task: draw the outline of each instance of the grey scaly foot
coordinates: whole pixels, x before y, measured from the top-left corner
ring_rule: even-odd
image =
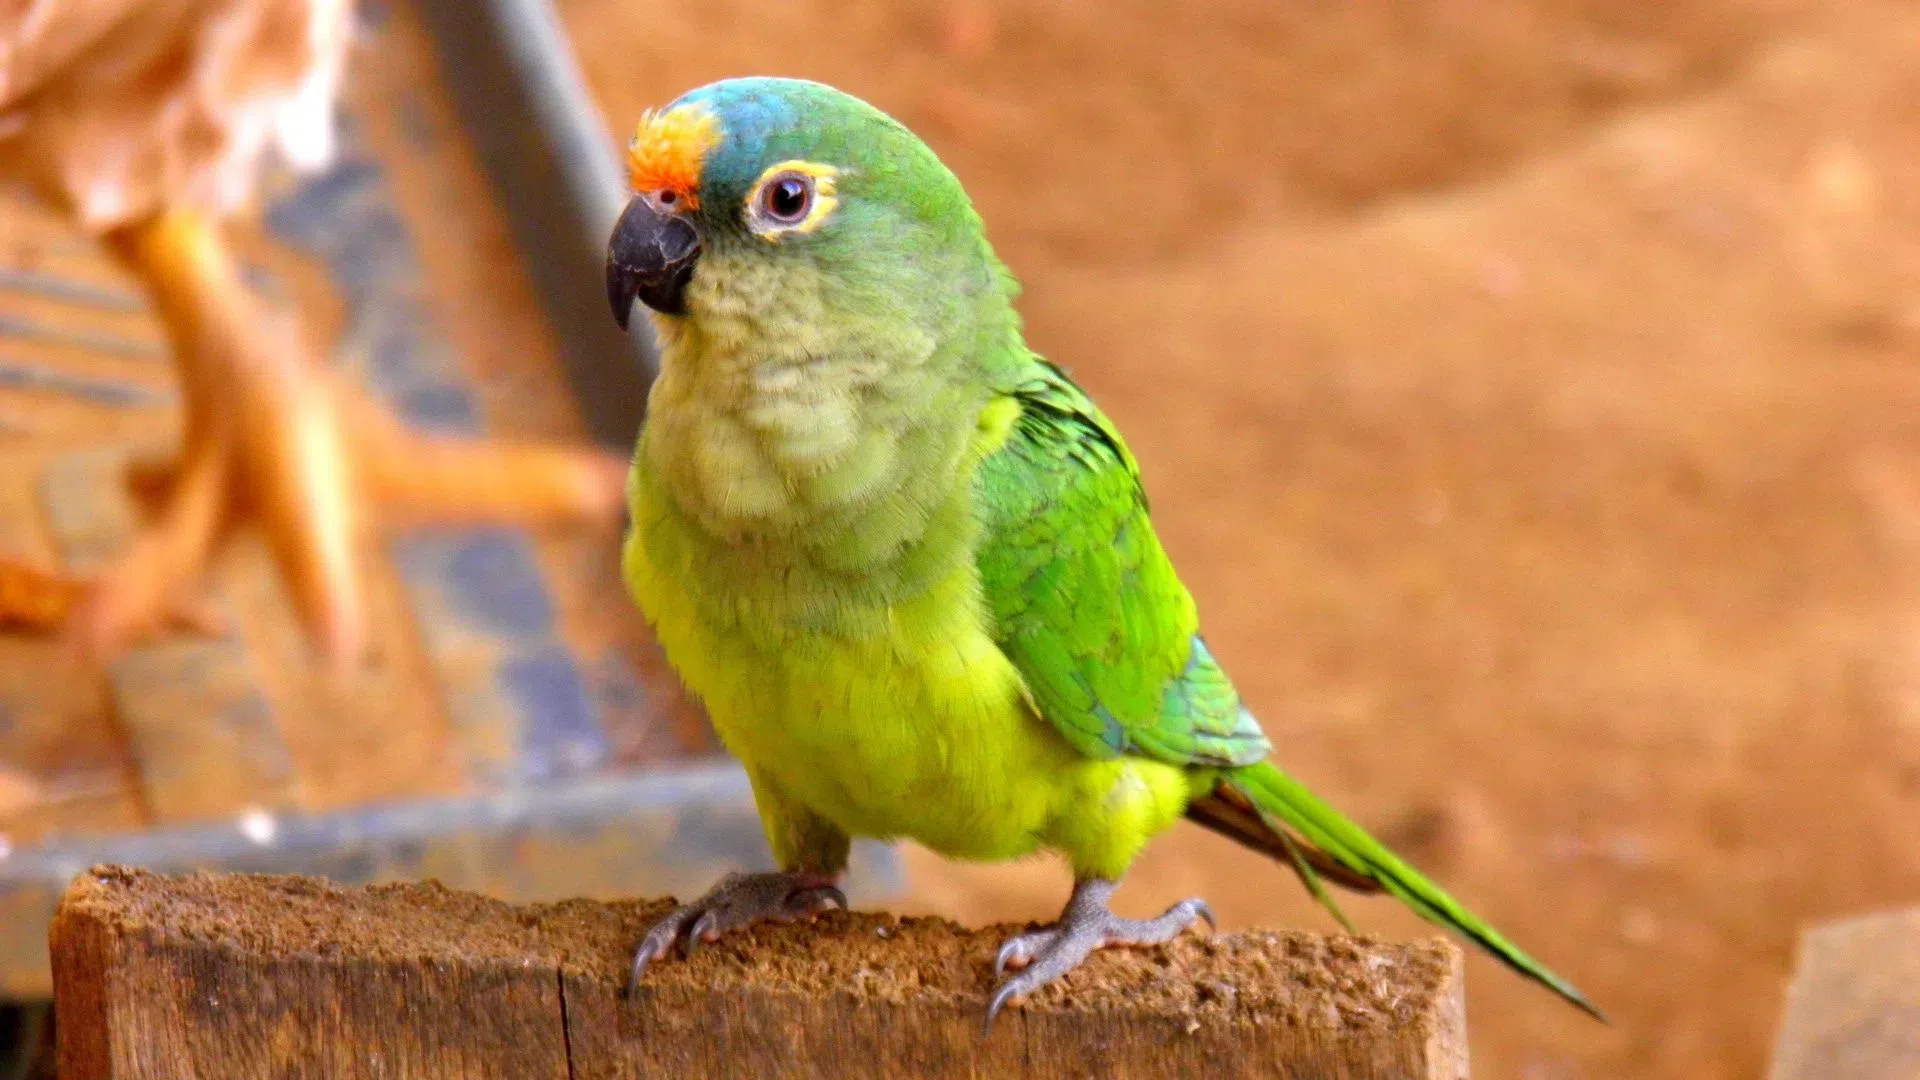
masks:
[[[680,943],[683,956],[690,956],[699,943],[717,940],[721,934],[767,920],[786,921],[817,914],[833,906],[847,909],[847,899],[830,876],[808,870],[728,874],[700,899],[680,906],[652,926],[635,952],[628,989],[630,993],[639,983],[648,965]]]
[[[1010,938],[999,951],[994,966],[996,977],[1011,969],[1019,972],[1002,983],[989,1003],[986,1023],[988,1031],[1006,1003],[1023,998],[1077,967],[1093,950],[1112,945],[1146,946],[1162,943],[1177,936],[1194,923],[1203,919],[1211,930],[1216,922],[1210,907],[1199,898],[1183,900],[1158,917],[1140,920],[1120,918],[1111,912],[1107,903],[1118,884],[1096,878],[1078,881],[1060,920],[1052,926]]]

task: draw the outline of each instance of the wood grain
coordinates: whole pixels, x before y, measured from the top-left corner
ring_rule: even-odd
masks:
[[[655,968],[637,996],[620,993],[630,948],[669,900],[515,906],[427,884],[344,888],[301,877],[202,875],[175,878],[102,866],[75,881],[52,929],[61,1077],[67,1080],[148,1080],[295,1077],[627,1078],[741,1075],[759,1077],[1161,1077],[1465,1078],[1466,1070],[1461,954],[1444,941],[1397,944],[1274,932],[1183,938],[1163,948],[1105,953],[981,1034],[992,954],[1010,927],[967,930],[942,920],[837,912],[810,924],[754,928]]]

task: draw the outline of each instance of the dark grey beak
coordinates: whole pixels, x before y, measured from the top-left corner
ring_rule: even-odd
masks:
[[[623,330],[628,326],[632,302],[637,298],[655,311],[670,315],[685,315],[684,294],[695,268],[700,249],[700,237],[691,224],[678,215],[659,213],[645,197],[633,197],[617,222],[609,243],[606,270],[608,297],[616,319]]]

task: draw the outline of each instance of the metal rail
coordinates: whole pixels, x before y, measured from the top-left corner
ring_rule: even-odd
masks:
[[[631,448],[658,357],[648,332],[623,336],[605,311],[604,246],[627,197],[613,136],[586,88],[561,21],[549,0],[418,0],[441,60],[444,78],[485,171],[500,194],[517,245],[555,333],[587,427],[596,440],[623,449]]]

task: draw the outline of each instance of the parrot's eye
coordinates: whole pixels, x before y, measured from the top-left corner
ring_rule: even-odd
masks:
[[[769,166],[748,192],[743,203],[743,221],[751,232],[765,240],[776,243],[786,237],[811,233],[828,221],[838,205],[837,181],[842,171],[833,166],[798,160],[790,160]]]
[[[803,221],[811,208],[814,188],[811,178],[799,173],[788,173],[773,178],[762,187],[762,211],[768,219],[784,224],[793,224]]]

